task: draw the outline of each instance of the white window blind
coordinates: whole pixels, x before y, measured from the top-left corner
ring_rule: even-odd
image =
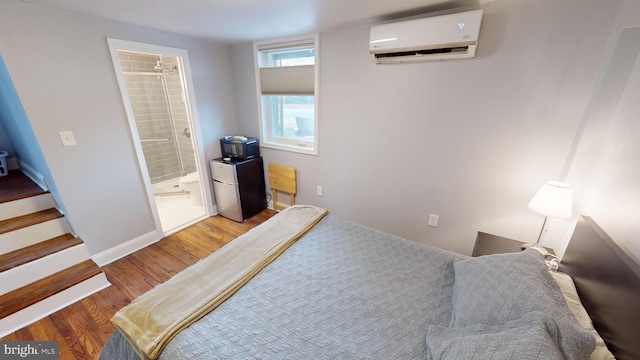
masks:
[[[262,95],[314,95],[315,81],[315,65],[302,65],[300,66],[267,67],[260,68],[261,88]]]

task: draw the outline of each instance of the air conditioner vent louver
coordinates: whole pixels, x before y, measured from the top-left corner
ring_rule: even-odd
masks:
[[[471,11],[393,23],[378,25],[371,27],[370,52],[373,61],[380,64],[461,58],[470,58],[475,56],[483,10]]]
[[[467,53],[469,48],[468,45],[464,47],[447,48],[437,49],[422,50],[410,51],[406,51],[390,53],[379,54],[375,54],[376,58],[403,57],[412,56],[420,56],[437,54],[460,53]]]

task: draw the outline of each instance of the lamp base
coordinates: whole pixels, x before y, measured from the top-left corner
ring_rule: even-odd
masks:
[[[530,248],[537,250],[540,254],[544,257],[551,255],[546,249],[538,244],[525,244],[521,246],[523,250]]]

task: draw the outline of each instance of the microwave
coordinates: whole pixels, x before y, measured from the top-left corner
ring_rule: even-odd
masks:
[[[257,138],[249,138],[242,136],[226,136],[220,139],[220,142],[223,158],[230,158],[235,161],[239,161],[248,160],[260,156],[259,146],[259,142]]]

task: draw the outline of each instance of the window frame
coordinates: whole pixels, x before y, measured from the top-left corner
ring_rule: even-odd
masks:
[[[259,134],[261,147],[269,148],[311,155],[318,155],[319,134],[318,130],[319,114],[319,33],[315,33],[298,36],[262,40],[253,42],[254,66],[258,112]],[[269,121],[264,115],[265,111],[275,112],[275,109],[265,109],[262,100],[262,87],[258,52],[269,49],[285,49],[296,45],[311,44],[312,42],[315,54],[314,65],[314,89],[313,93],[314,107],[314,139],[312,143],[303,143],[294,139],[272,136]],[[267,96],[288,96],[286,95],[264,95]]]

